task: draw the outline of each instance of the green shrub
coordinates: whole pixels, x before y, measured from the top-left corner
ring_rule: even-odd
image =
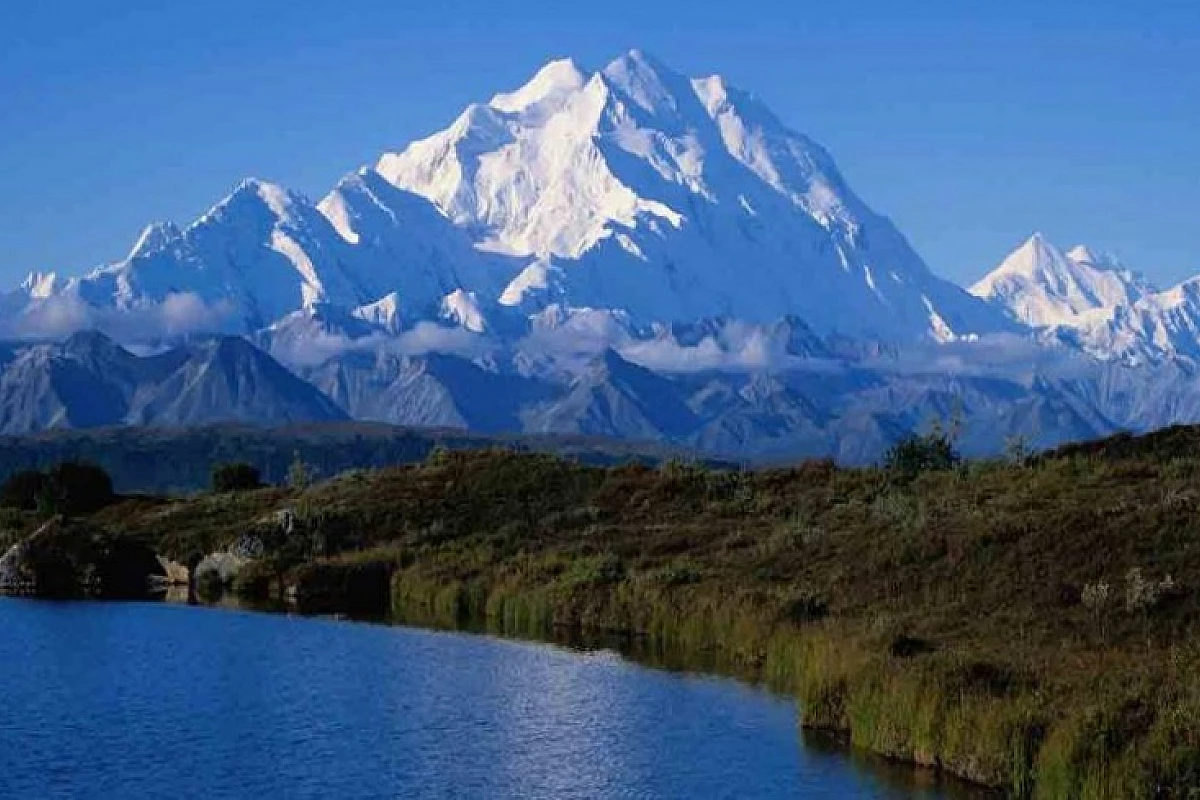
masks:
[[[219,571],[215,570],[208,570],[196,576],[196,592],[199,598],[206,601],[214,601],[220,599],[226,588],[224,581]]]
[[[233,591],[239,599],[251,601],[264,601],[270,599],[271,589],[271,583],[274,575],[269,566],[259,561],[251,561],[239,570],[233,581]]]
[[[47,490],[48,484],[48,476],[43,472],[35,470],[24,470],[11,474],[0,487],[0,506],[24,510],[36,510],[41,499]]]
[[[809,592],[801,591],[789,600],[784,610],[785,619],[798,625],[821,620],[828,615],[828,604],[824,599]]]
[[[244,462],[234,462],[217,465],[213,468],[210,485],[213,493],[223,493],[254,490],[262,486],[261,476],[259,470],[251,464]]]
[[[14,473],[0,488],[0,505],[27,510],[38,510],[48,515],[60,513],[74,514],[95,512],[111,504],[115,499],[111,478],[106,471],[97,465],[78,462],[63,462],[45,472],[29,470]]]
[[[315,478],[315,470],[313,466],[304,461],[298,450],[293,453],[293,458],[287,473],[287,484],[289,488],[298,491],[303,491],[311,486]]]
[[[115,499],[111,478],[103,468],[93,464],[78,462],[64,462],[51,469],[48,475],[51,487],[60,493],[61,503],[60,510],[65,513],[91,513],[111,504]]]
[[[611,584],[622,580],[624,573],[624,568],[619,558],[613,554],[605,554],[596,556],[583,558],[573,561],[563,577],[565,584],[579,586]]]
[[[397,554],[388,552],[353,554],[342,559],[314,561],[303,565],[295,571],[296,603],[302,611],[313,613],[326,613],[336,611],[365,615],[385,615],[391,607],[391,577],[397,566]]]
[[[884,466],[892,475],[905,480],[911,480],[921,473],[952,470],[960,464],[962,459],[955,447],[953,437],[940,429],[936,428],[928,434],[912,434],[902,439],[890,448],[884,457]]]
[[[48,598],[145,599],[153,593],[152,581],[165,577],[165,572],[152,550],[140,541],[94,525],[61,519],[48,521],[15,548],[6,571],[6,591]]]

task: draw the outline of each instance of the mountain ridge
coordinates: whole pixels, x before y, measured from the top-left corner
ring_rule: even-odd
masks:
[[[1138,273],[1127,269],[1112,257],[1099,256],[1081,244],[1065,254],[1041,234],[1036,234],[970,289],[972,293],[1004,310],[1013,318],[1043,332],[1043,337],[1068,344],[1098,358],[1136,363],[1159,362],[1180,358],[1194,360],[1200,357],[1200,276],[1161,290]]]
[[[848,186],[825,149],[787,127],[751,95],[715,76],[693,81],[640,51],[632,51],[588,75],[571,61],[551,62],[522,87],[469,107],[447,128],[350,174],[317,203],[283,187],[252,177],[185,229],[162,223],[145,229],[127,258],[75,278],[29,276],[23,317],[57,300],[92,310],[142,311],[191,297],[197,313],[171,331],[210,329],[250,334],[297,310],[320,304],[363,309],[391,297],[392,309],[379,322],[394,331],[427,320],[480,330],[522,323],[550,308],[619,310],[640,325],[726,316],[764,324],[795,313],[820,332],[902,341],[932,337],[941,340],[1011,328],[1001,315],[957,287],[936,277],[888,220],[872,211]]]

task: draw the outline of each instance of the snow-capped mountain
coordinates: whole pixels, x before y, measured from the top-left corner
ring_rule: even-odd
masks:
[[[1022,323],[1035,327],[1076,326],[1087,320],[1106,315],[1119,307],[1128,306],[1155,292],[1156,288],[1138,274],[1126,269],[1111,256],[1098,256],[1081,244],[1065,254],[1040,233],[1036,233],[1013,252],[994,270],[970,288],[970,292],[1003,308]]]
[[[0,338],[26,342],[0,346],[0,432],[111,424],[180,424],[229,418],[261,422],[354,418],[495,432],[570,433],[660,439],[728,456],[774,458],[829,454],[851,461],[871,460],[898,437],[933,418],[963,412],[969,452],[996,452],[1010,433],[1039,444],[1200,418],[1200,278],[1162,292],[1114,260],[1080,247],[1065,253],[1037,234],[968,292],[934,275],[891,222],[865,205],[821,146],[787,126],[757,99],[716,77],[690,79],[634,50],[595,72],[567,60],[551,61],[523,86],[467,108],[449,127],[349,174],[318,202],[265,181],[249,179],[192,224],[147,226],[125,258],[73,277],[37,272],[0,298]],[[100,330],[119,341],[153,345],[157,356],[136,357],[109,339],[79,330]]]
[[[1033,327],[1045,329],[1043,337],[1072,345],[1098,358],[1142,363],[1177,358],[1200,359],[1200,278],[1193,278],[1166,290],[1159,290],[1139,274],[1125,268],[1112,256],[1098,256],[1083,245],[1064,253],[1040,234],[1036,234],[969,290],[974,294],[993,303],[1018,320]]]
[[[478,250],[508,256],[517,267],[493,301],[532,313],[554,302],[571,307],[621,309],[637,322],[678,322],[720,315],[761,323],[796,314],[821,333],[838,332],[888,339],[945,338],[1003,329],[1003,321],[954,285],[935,277],[892,224],[874,212],[850,189],[824,148],[789,129],[758,101],[716,76],[692,81],[636,50],[591,74],[568,60],[551,62],[520,89],[469,107],[448,129],[381,158],[375,169],[390,183],[428,199],[459,228],[469,232]]]
[[[1159,362],[1172,359],[1187,359],[1194,362],[1200,361],[1200,277],[1187,280],[1166,290],[1146,295],[1130,305],[1118,306],[1106,314],[1080,320],[1077,324],[1053,330],[1056,337],[1102,359],[1118,359],[1133,363]]]
[[[690,80],[636,50],[588,74],[571,61],[552,61],[521,88],[469,107],[450,127],[347,177],[319,204],[264,181],[249,180],[184,230],[166,224],[149,227],[126,259],[65,281],[54,275],[32,275],[20,293],[27,304],[13,331],[33,335],[46,316],[59,322],[64,303],[77,318],[94,324],[113,311],[139,314],[171,332],[214,327],[248,333],[274,324],[294,311],[321,305],[358,310],[358,316],[393,332],[427,319],[479,332],[528,320],[553,306],[568,315],[579,309],[608,309],[636,325],[667,324],[720,316],[761,324],[796,315],[815,331],[894,341],[943,340],[1007,329],[1004,317],[960,288],[935,276],[891,223],[871,210],[850,188],[824,149],[788,128],[757,100],[716,77]]]

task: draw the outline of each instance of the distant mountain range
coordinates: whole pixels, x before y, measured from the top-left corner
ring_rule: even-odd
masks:
[[[1064,253],[1038,234],[968,291],[934,275],[890,221],[872,211],[849,187],[826,150],[781,122],[759,100],[716,77],[691,80],[636,50],[593,73],[567,60],[551,62],[521,88],[469,107],[449,127],[346,177],[319,203],[264,181],[248,180],[191,225],[151,224],[124,260],[69,277],[37,272],[0,299],[0,335],[9,340],[0,368],[0,432],[121,424],[184,425],[228,419],[272,424],[345,418],[501,432],[571,433],[662,440],[726,456],[766,459],[828,454],[850,461],[871,460],[896,438],[936,417],[962,415],[967,449],[994,453],[1011,434],[1042,444],[1200,418],[1195,360],[1200,354],[1200,282],[1161,291],[1114,260],[1081,247]]]
[[[1136,364],[1183,358],[1191,362],[1200,356],[1200,275],[1166,290],[1160,290],[1139,274],[1127,269],[1110,256],[1098,256],[1082,245],[1065,254],[1037,233],[970,291],[993,303],[1023,323],[1081,349],[1100,360],[1121,360]]]

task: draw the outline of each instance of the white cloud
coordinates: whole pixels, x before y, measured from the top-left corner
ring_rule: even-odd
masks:
[[[7,339],[30,340],[58,340],[82,330],[99,330],[119,341],[132,344],[144,344],[194,333],[213,332],[231,332],[236,326],[232,306],[226,302],[209,305],[193,293],[169,294],[162,302],[142,304],[129,309],[100,309],[88,304],[74,294],[56,295],[36,301],[10,319],[0,322],[0,336]]]
[[[459,328],[448,327],[429,322],[421,322],[411,329],[394,336],[381,332],[355,338],[322,330],[315,330],[296,337],[272,341],[269,348],[273,357],[293,367],[314,367],[347,353],[375,353],[384,352],[399,356],[418,356],[437,353],[473,358],[485,355],[494,349],[494,344],[485,336]]]

